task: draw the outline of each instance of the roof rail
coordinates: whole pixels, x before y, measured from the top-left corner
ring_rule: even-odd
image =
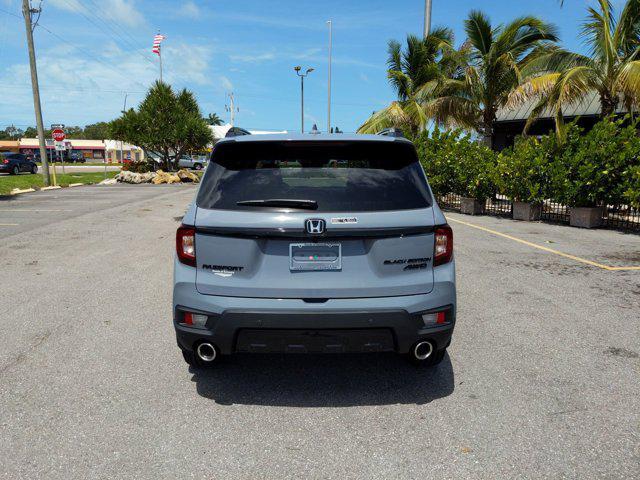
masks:
[[[402,130],[394,127],[390,127],[392,128],[387,128],[380,131],[375,134],[377,135],[389,136],[394,137],[404,137]]]
[[[239,127],[231,127],[227,132],[224,137],[233,137],[246,135],[250,135],[252,134],[248,131]]]

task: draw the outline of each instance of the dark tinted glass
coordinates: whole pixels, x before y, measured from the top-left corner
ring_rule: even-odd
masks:
[[[261,208],[253,206],[238,206],[238,202],[253,200],[282,199],[309,200],[317,202],[318,211],[346,212],[400,210],[430,207],[430,195],[413,146],[404,142],[281,142],[261,141],[220,144],[216,147],[199,191],[197,202],[199,207],[210,209],[255,210]]]

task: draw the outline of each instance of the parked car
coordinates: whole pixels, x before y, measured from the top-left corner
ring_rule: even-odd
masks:
[[[183,168],[188,168],[192,169],[199,170],[203,169],[207,164],[208,160],[206,155],[188,156],[185,155],[180,158],[178,162],[178,167]]]
[[[33,161],[28,159],[26,155],[17,153],[0,152],[0,172],[9,173],[15,175],[24,172],[28,172],[34,174],[38,173],[38,165]]]
[[[70,152],[67,157],[67,162],[74,163],[86,163],[86,160],[84,156],[81,152]]]
[[[450,343],[456,319],[456,289],[452,231],[435,200],[412,143],[406,139],[371,135],[334,136],[322,135],[294,135],[239,136],[217,142],[194,203],[190,205],[177,232],[173,295],[173,316],[178,345],[187,364],[198,367],[212,365],[220,356],[241,352],[306,352],[310,353],[396,351],[418,364],[431,366],[441,362]]]

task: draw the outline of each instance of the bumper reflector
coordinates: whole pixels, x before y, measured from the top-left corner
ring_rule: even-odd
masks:
[[[425,326],[427,326],[446,323],[446,315],[444,311],[440,311],[442,312],[437,312],[422,314],[422,319]]]
[[[207,315],[198,314],[190,312],[184,312],[183,321],[182,323],[186,325],[195,327],[204,328],[206,324],[208,319]]]

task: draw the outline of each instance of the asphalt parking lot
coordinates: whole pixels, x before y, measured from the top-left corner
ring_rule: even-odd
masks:
[[[436,370],[419,370],[393,355],[234,357],[209,372],[190,372],[177,350],[171,322],[171,278],[175,228],[196,190],[190,185],[77,187],[0,199],[0,327],[3,333],[0,363],[0,478],[595,478],[636,478],[640,477],[640,269],[640,236],[609,231],[587,231],[558,226],[448,214],[455,236],[459,302],[458,324],[448,356]]]

